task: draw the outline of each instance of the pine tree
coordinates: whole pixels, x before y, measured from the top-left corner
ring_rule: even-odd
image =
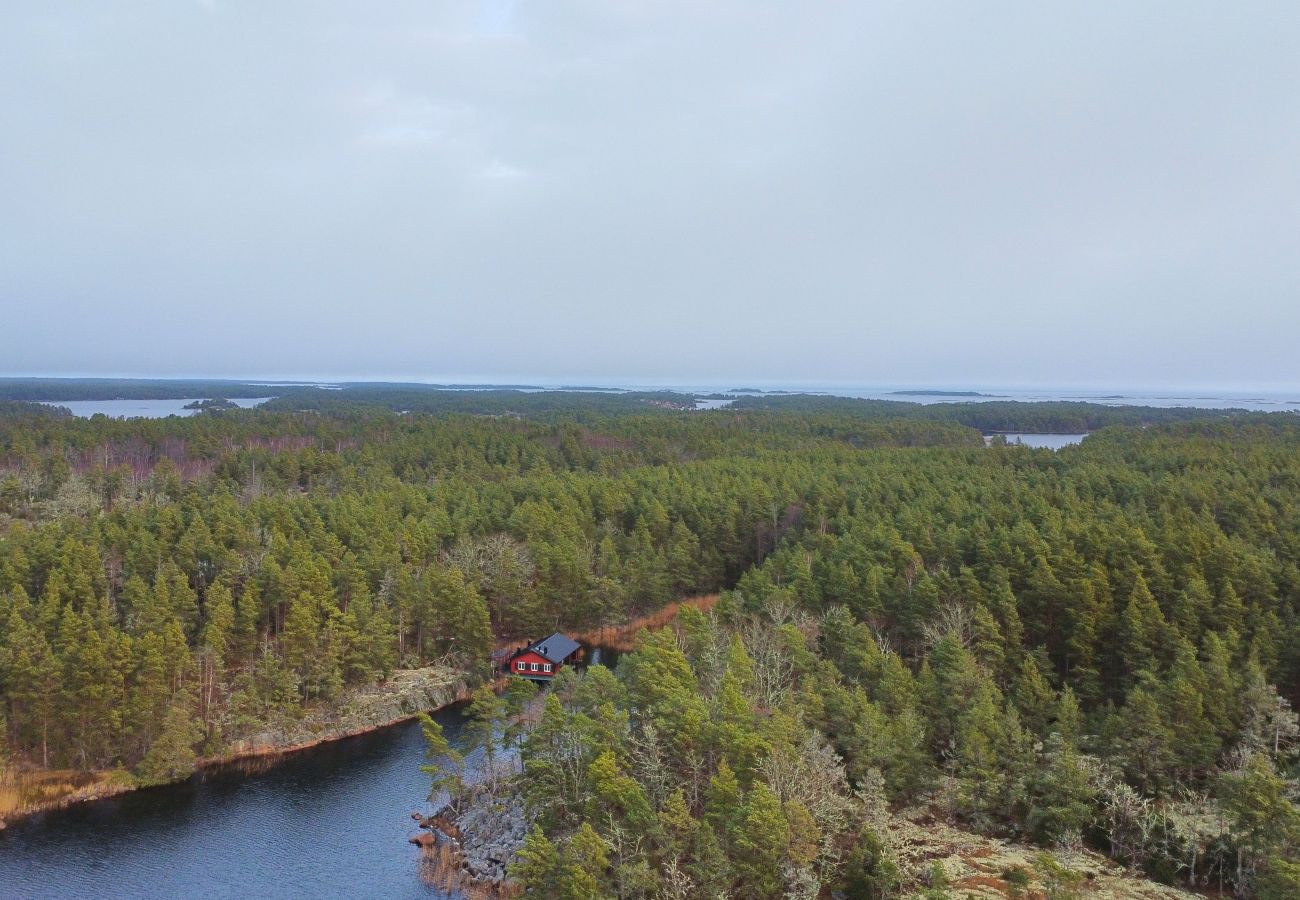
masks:
[[[1042,760],[1034,767],[1029,786],[1030,804],[1025,820],[1028,831],[1040,844],[1072,843],[1079,839],[1092,817],[1094,792],[1087,773],[1075,749],[1058,734],[1054,734],[1046,743]]]
[[[1266,754],[1253,754],[1240,772],[1227,774],[1221,779],[1220,791],[1233,824],[1232,837],[1237,847],[1236,866],[1236,881],[1239,889],[1247,888],[1260,870],[1269,868],[1270,861],[1300,847],[1300,810],[1287,797],[1288,784],[1276,773]],[[1285,877],[1288,871],[1286,866],[1277,866],[1278,876]]]
[[[470,702],[463,712],[469,720],[467,731],[474,746],[482,749],[484,760],[484,773],[489,787],[493,786],[499,774],[496,765],[496,756],[498,745],[498,735],[504,726],[506,715],[506,705],[504,700],[498,695],[490,684],[483,684],[472,693]]]
[[[1131,782],[1145,794],[1160,795],[1169,787],[1176,760],[1174,745],[1175,737],[1169,726],[1159,699],[1160,685],[1147,674],[1129,695],[1125,704],[1106,731],[1109,735],[1109,748]]]
[[[85,609],[79,615],[70,603],[65,608],[59,631],[58,653],[63,662],[63,702],[69,711],[69,736],[77,765],[85,770],[109,764],[114,759],[114,738],[121,728],[121,703],[115,702],[114,681],[114,667],[110,643],[95,627],[91,610]]]
[[[234,661],[242,661],[250,659],[255,652],[260,611],[260,596],[257,581],[251,579],[246,581],[236,601],[234,625],[232,629],[230,659]]]
[[[782,896],[784,888],[781,866],[790,842],[790,827],[777,797],[765,783],[756,782],[744,804],[743,813],[743,824],[735,835],[736,865],[742,896],[757,898],[774,898]]]
[[[289,607],[285,618],[282,642],[284,661],[289,670],[294,673],[304,697],[308,699],[319,689],[313,676],[317,670],[319,619],[316,602],[309,593],[303,591]]]
[[[985,679],[977,684],[969,706],[959,717],[954,736],[954,766],[960,785],[961,804],[965,813],[979,828],[991,824],[1007,781],[1000,752],[1005,742],[999,705],[1000,699],[996,687]]]
[[[144,785],[161,784],[189,777],[194,771],[196,759],[195,744],[204,737],[202,725],[193,715],[187,703],[178,697],[169,707],[162,722],[160,732],[136,770],[140,783]]]
[[[522,678],[511,678],[502,694],[506,720],[502,733],[502,743],[505,748],[517,747],[527,732],[528,724],[525,718],[526,712],[538,693],[538,686],[530,680]],[[600,675],[595,671],[609,672],[601,666],[593,666],[583,680],[583,687],[594,680],[592,674]]]
[[[655,832],[660,836],[660,853],[666,859],[682,860],[687,857],[694,845],[700,824],[691,814],[682,788],[678,787],[669,795],[658,811],[658,825]]]
[[[595,819],[613,816],[622,821],[632,834],[652,838],[657,822],[654,812],[641,785],[633,778],[623,774],[613,753],[607,749],[592,762],[589,772],[593,788],[591,813],[588,818]]]
[[[561,853],[558,882],[559,896],[563,900],[598,900],[609,895],[605,888],[605,877],[609,862],[606,845],[590,824],[584,821],[577,830],[565,843]]]
[[[1043,676],[1034,656],[1030,654],[1025,657],[1012,689],[1012,697],[1020,713],[1023,724],[1035,735],[1041,737],[1045,736],[1048,723],[1051,717],[1055,694]]]
[[[1119,640],[1120,657],[1131,683],[1137,679],[1138,673],[1143,672],[1157,672],[1166,629],[1166,624],[1162,613],[1144,578],[1139,574],[1121,618]]]
[[[846,900],[881,900],[895,896],[902,879],[898,864],[892,857],[876,830],[869,825],[862,828],[854,845],[846,856],[841,885]]]
[[[1190,782],[1213,765],[1219,754],[1220,746],[1214,729],[1204,715],[1204,700],[1208,686],[1194,649],[1186,640],[1179,638],[1175,647],[1174,661],[1163,679],[1163,707],[1173,735],[1174,747],[1179,767]]]
[[[554,845],[546,836],[540,826],[534,825],[519,850],[517,861],[511,864],[509,870],[511,877],[526,889],[542,898],[554,898],[559,896],[554,890],[559,870],[559,855]]]
[[[26,621],[22,607],[14,606],[0,652],[0,675],[10,703],[11,726],[20,746],[39,747],[41,765],[46,768],[51,766],[50,741],[55,735],[57,704],[62,693],[61,667],[44,635]]]
[[[164,721],[176,685],[167,656],[167,641],[164,635],[151,631],[139,638],[135,645],[135,669],[124,715],[129,742],[127,756],[133,761],[140,759],[154,742]]]
[[[1059,735],[1064,746],[1077,749],[1081,735],[1082,715],[1077,700],[1071,687],[1066,685],[1059,694],[1053,709],[1050,731]]]
[[[743,798],[739,782],[734,772],[724,758],[720,763],[716,774],[710,779],[705,802],[705,817],[717,835],[724,852],[730,847],[733,837],[739,829],[743,806]]]
[[[425,712],[417,716],[426,745],[425,754],[426,764],[421,765],[421,770],[431,777],[430,799],[444,791],[448,793],[452,802],[457,801],[463,786],[464,758],[448,741],[440,724]]]

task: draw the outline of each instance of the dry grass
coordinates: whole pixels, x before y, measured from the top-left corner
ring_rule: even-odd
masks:
[[[419,870],[421,880],[427,885],[448,894],[459,893],[470,900],[508,900],[522,894],[522,890],[515,884],[505,883],[494,885],[472,880],[461,867],[462,857],[460,851],[447,841],[441,839],[421,848]]]
[[[0,820],[28,814],[38,810],[62,807],[78,801],[121,793],[134,787],[132,781],[124,772],[112,771],[79,772],[74,770],[35,770],[10,773],[0,782]]]
[[[704,611],[711,609],[719,600],[719,594],[710,594],[686,598],[669,604],[656,612],[635,618],[627,623],[579,632],[573,636],[584,643],[611,647],[622,652],[627,652],[633,649],[637,634],[643,630],[658,630],[673,622],[683,606],[691,606]]]
[[[1010,896],[1010,885],[1004,879],[988,876],[970,876],[963,879],[954,885],[954,890],[961,896],[986,896],[1000,898]]]

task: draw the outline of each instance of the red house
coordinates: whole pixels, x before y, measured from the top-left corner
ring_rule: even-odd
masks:
[[[538,681],[550,681],[565,663],[570,661],[581,648],[579,643],[560,633],[556,633],[518,651],[510,658],[507,668],[510,674]]]

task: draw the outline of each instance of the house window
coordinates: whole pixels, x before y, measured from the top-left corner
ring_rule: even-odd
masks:
[[[535,672],[538,671],[539,667],[540,666],[536,663],[531,663],[530,665],[531,671]]]
[[[552,665],[548,663],[543,665],[543,670],[548,673],[552,671]]]

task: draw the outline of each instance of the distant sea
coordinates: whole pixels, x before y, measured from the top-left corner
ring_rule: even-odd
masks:
[[[518,382],[507,385],[479,384],[446,385],[444,389],[469,390],[518,390],[526,392],[565,391],[614,393],[668,391],[700,397],[722,395],[729,397],[802,394],[917,403],[921,404],[1004,401],[1039,402],[1083,402],[1114,406],[1182,407],[1212,409],[1245,409],[1257,411],[1300,411],[1300,388],[1289,392],[1245,392],[1237,391],[1125,389],[1121,390],[1098,390],[1023,388],[929,388],[883,387],[802,383],[701,384],[631,383],[585,384],[581,386]],[[717,401],[704,408],[713,408],[726,401]]]
[[[1212,409],[1235,408],[1266,412],[1283,411],[1300,412],[1300,390],[1288,393],[1268,393],[1154,390],[1099,391],[1010,388],[984,388],[922,389],[790,384],[713,385],[701,384],[613,384],[580,386],[512,383],[503,385],[483,384],[425,385],[432,390],[516,390],[529,393],[559,391],[610,393],[668,391],[698,397],[698,409],[722,408],[738,397],[804,394],[926,404],[1007,401],[1034,402],[1083,402],[1114,406],[1182,407]],[[81,418],[101,414],[113,417],[159,418],[172,415],[187,416],[197,411],[183,408],[194,399],[127,399],[95,401],[50,401],[50,405],[64,406]],[[364,382],[271,383],[245,382],[273,388],[279,386],[310,386],[339,391],[351,383],[364,386]],[[271,398],[233,399],[240,407],[251,408]]]
[[[806,386],[787,385],[772,387],[754,386],[737,391],[734,387],[700,386],[665,386],[661,389],[700,394],[722,393],[749,396],[796,393],[918,403],[922,404],[1005,401],[1036,402],[1083,402],[1114,406],[1182,407],[1212,409],[1238,408],[1259,411],[1300,411],[1300,389],[1287,393],[1125,390],[1109,391],[1059,390],[1012,388],[942,389],[903,389],[844,386]],[[631,390],[656,390],[654,386],[637,386]]]

